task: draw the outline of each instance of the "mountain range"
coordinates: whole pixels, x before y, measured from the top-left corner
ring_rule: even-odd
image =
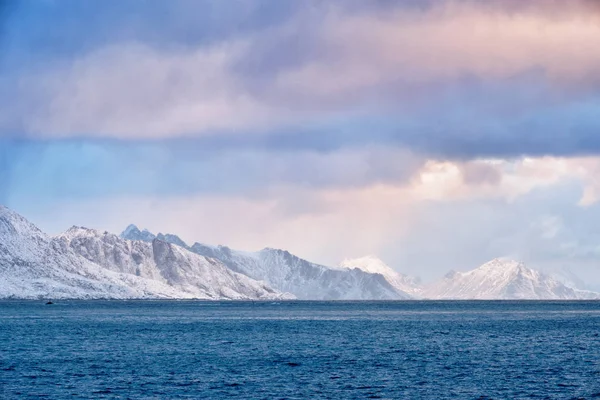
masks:
[[[137,241],[164,241],[184,248],[193,253],[209,258],[218,260],[234,271],[264,282],[280,291],[291,293],[299,299],[324,300],[398,300],[412,298],[410,294],[395,286],[382,275],[356,268],[347,269],[333,268],[309,262],[294,255],[284,250],[266,248],[257,252],[246,252],[233,250],[225,246],[210,246],[198,243],[189,246],[176,235],[168,234],[162,234],[154,235],[146,230],[141,231],[131,224],[121,235],[122,239]]]
[[[157,240],[152,243],[125,241],[110,233],[75,227],[56,237],[49,237],[24,218],[0,205],[0,298],[108,298],[113,299],[162,298],[233,299],[282,299],[295,298],[291,295],[276,291],[265,284],[234,272],[216,260],[204,258],[170,243]]]
[[[52,238],[21,216],[0,205],[0,298],[51,299],[72,298],[92,299],[97,298],[124,299],[145,298],[267,300],[281,299],[320,300],[397,300],[420,299],[599,299],[600,294],[578,289],[554,277],[529,268],[516,260],[496,259],[468,272],[451,272],[437,282],[425,286],[416,278],[399,273],[374,256],[345,260],[337,266],[330,267],[310,262],[283,250],[268,248],[255,252],[238,251],[225,246],[211,246],[195,242],[191,247],[175,234],[154,234],[131,225],[119,235],[82,227],[74,227]]]

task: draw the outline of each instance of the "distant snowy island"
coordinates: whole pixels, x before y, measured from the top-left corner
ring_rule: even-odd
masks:
[[[0,205],[0,299],[131,299],[280,300],[395,300],[428,299],[524,299],[550,300],[600,299],[600,294],[578,288],[553,276],[529,268],[519,261],[496,259],[468,272],[451,272],[437,282],[425,285],[417,278],[401,274],[373,256],[344,261],[338,266],[331,267],[312,263],[283,250],[268,248],[255,252],[236,251],[225,246],[212,246],[196,243],[190,246],[174,234],[154,234],[131,225],[120,235],[75,226],[57,236],[49,236],[19,214]]]

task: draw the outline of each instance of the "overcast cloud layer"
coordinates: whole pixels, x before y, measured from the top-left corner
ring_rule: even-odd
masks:
[[[375,1],[359,0],[315,1],[242,0],[232,3],[220,1],[0,1],[0,202],[20,211],[54,232],[79,223],[117,231],[131,222],[165,231],[181,232],[188,240],[228,244],[250,249],[268,246],[285,247],[310,259],[332,264],[347,257],[376,253],[398,270],[433,278],[449,269],[468,269],[495,256],[514,256],[541,268],[568,266],[600,284],[594,228],[600,191],[600,52],[600,7],[596,1]]]

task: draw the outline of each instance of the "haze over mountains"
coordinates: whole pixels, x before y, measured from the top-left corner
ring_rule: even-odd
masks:
[[[479,299],[600,299],[600,294],[575,288],[572,284],[531,269],[516,261],[497,259],[469,272],[452,272],[433,284],[422,285],[418,279],[401,274],[373,256],[344,261],[338,266],[330,267],[309,262],[284,250],[268,248],[255,252],[238,251],[225,246],[212,246],[196,243],[190,246],[174,234],[154,234],[131,225],[120,236],[82,227],[74,227],[56,237],[50,237],[17,213],[0,205],[0,298],[110,298],[119,299],[142,298],[173,298],[270,300],[275,299],[328,300]]]

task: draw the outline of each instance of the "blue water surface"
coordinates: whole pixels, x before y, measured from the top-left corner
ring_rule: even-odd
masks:
[[[234,302],[172,301],[59,301],[50,306],[38,301],[2,301],[0,305],[0,398],[101,399],[209,399],[230,398],[253,399],[356,399],[379,398],[402,399],[551,399],[600,398],[600,302],[439,302],[417,301],[394,302]]]

